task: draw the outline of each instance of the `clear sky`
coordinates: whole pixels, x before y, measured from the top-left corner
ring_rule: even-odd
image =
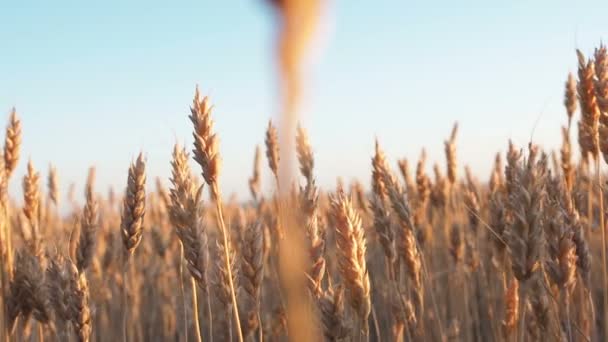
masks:
[[[5,120],[12,106],[16,106],[23,122],[23,150],[17,177],[22,175],[29,157],[44,175],[51,161],[58,167],[64,191],[72,180],[81,188],[89,165],[96,165],[100,193],[111,184],[120,189],[124,188],[129,161],[141,150],[147,155],[150,184],[155,176],[168,177],[171,148],[175,141],[191,143],[191,126],[187,117],[195,83],[214,101],[216,129],[220,136],[224,167],[221,181],[224,192],[246,196],[255,144],[263,144],[265,124],[277,111],[272,15],[262,0],[188,1],[21,1],[0,1],[0,112]],[[608,34],[608,1],[470,1],[334,0],[328,4],[314,65],[310,67],[302,122],[307,127],[316,156],[316,174],[322,186],[334,185],[336,177],[369,179],[374,137],[378,137],[393,162],[398,156],[416,160],[421,147],[426,146],[431,160],[443,163],[443,142],[455,120],[461,124],[458,146],[459,159],[485,178],[495,152],[504,149],[509,138],[522,145],[528,141],[535,125],[534,140],[552,148],[559,144],[559,127],[566,119],[562,104],[563,84],[568,71],[576,71],[575,46],[588,53]],[[12,193],[19,194],[20,181],[13,180]]]

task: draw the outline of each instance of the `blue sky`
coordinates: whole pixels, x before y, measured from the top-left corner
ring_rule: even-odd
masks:
[[[195,84],[212,97],[224,164],[222,183],[225,192],[247,196],[247,184],[255,144],[262,144],[267,120],[277,112],[272,14],[262,1],[174,1],[100,1],[93,5],[80,1],[23,1],[0,1],[0,111],[6,119],[12,106],[16,106],[23,122],[23,159],[16,174],[21,178],[28,157],[45,175],[50,161],[58,167],[64,191],[73,180],[80,188],[90,164],[98,168],[98,190],[104,193],[109,185],[123,189],[129,162],[141,150],[147,155],[149,180],[168,177],[171,148],[175,141],[191,143],[191,126],[187,116]],[[378,137],[393,162],[398,156],[415,160],[424,145],[431,160],[443,163],[443,142],[455,120],[461,124],[458,146],[459,159],[485,178],[495,152],[504,149],[509,138],[522,145],[528,141],[534,127],[534,140],[550,148],[558,145],[565,116],[562,104],[563,84],[568,71],[576,71],[575,46],[589,53],[608,32],[608,4],[604,1],[468,1],[389,1],[334,0],[328,4],[320,34],[321,46],[308,73],[302,122],[307,127],[316,156],[316,173],[321,186],[334,186],[336,177],[369,179],[374,137]],[[11,193],[19,194],[20,181],[12,180]]]

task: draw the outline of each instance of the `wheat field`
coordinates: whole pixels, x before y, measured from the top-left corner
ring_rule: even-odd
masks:
[[[90,168],[83,196],[61,196],[58,172],[52,167],[44,178],[34,162],[20,159],[21,136],[27,139],[27,126],[22,127],[16,108],[9,113],[0,168],[0,266],[3,309],[0,330],[4,341],[545,341],[608,341],[608,270],[606,252],[605,168],[608,161],[608,52],[602,44],[587,58],[578,50],[578,73],[567,77],[564,88],[564,107],[562,145],[554,150],[535,140],[521,147],[505,140],[505,151],[497,153],[489,177],[478,180],[458,156],[458,123],[445,139],[445,165],[434,164],[433,175],[428,175],[424,147],[417,161],[402,160],[390,166],[380,142],[369,139],[376,152],[370,157],[369,179],[324,189],[316,186],[314,154],[305,129],[299,126],[291,144],[281,144],[279,128],[269,121],[266,132],[259,133],[265,144],[254,148],[252,173],[241,176],[249,185],[250,199],[229,200],[221,193],[221,132],[214,132],[212,100],[196,91],[189,111],[181,118],[192,123],[192,138],[188,146],[166,146],[172,173],[163,179],[147,179],[145,153],[135,156],[131,165],[124,165],[124,189],[101,196],[95,182],[95,167]],[[299,164],[298,178],[286,186],[281,180],[281,151],[289,148]],[[8,196],[10,182],[21,182],[23,201]],[[265,194],[261,191],[263,174],[272,175],[274,190]],[[25,178],[17,180],[13,173],[19,163],[28,163]]]

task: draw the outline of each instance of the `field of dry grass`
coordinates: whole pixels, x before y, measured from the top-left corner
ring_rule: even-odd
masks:
[[[0,330],[5,341],[53,340],[62,341],[320,341],[526,341],[607,341],[608,299],[603,171],[608,160],[608,60],[606,48],[600,45],[589,60],[578,51],[578,76],[569,75],[565,84],[563,143],[557,152],[541,149],[539,141],[520,147],[505,141],[506,152],[496,154],[493,171],[487,179],[477,179],[457,159],[458,125],[445,140],[446,166],[433,165],[434,175],[428,176],[424,148],[416,164],[404,159],[390,166],[380,144],[376,141],[367,180],[320,190],[315,183],[314,155],[305,130],[299,127],[293,140],[299,168],[299,179],[287,189],[280,180],[282,147],[277,128],[270,122],[265,133],[265,146],[256,148],[248,183],[252,198],[241,202],[227,201],[221,192],[221,152],[210,99],[196,92],[190,111],[182,117],[192,123],[193,145],[172,147],[171,174],[167,179],[146,179],[146,159],[141,155],[125,168],[125,190],[103,196],[95,185],[95,168],[90,169],[83,197],[60,201],[58,172],[51,168],[45,181],[36,169],[34,156],[22,181],[12,176],[20,160],[21,135],[28,136],[14,109],[9,116],[0,170],[0,271],[3,309]],[[23,182],[23,206],[16,205],[7,190],[9,182]],[[261,181],[265,172],[273,175],[275,192],[261,193]],[[580,156],[573,156],[573,137],[577,136]]]

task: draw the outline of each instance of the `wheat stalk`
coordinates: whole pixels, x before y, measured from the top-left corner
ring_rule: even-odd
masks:
[[[123,341],[128,342],[128,288],[127,290],[129,261],[135,250],[140,243],[142,238],[145,209],[145,183],[146,179],[145,170],[145,162],[142,154],[140,153],[135,163],[131,163],[128,173],[128,177],[124,200],[120,226],[121,230],[121,235],[124,249],[123,278]]]
[[[211,118],[211,108],[207,97],[200,99],[198,87],[196,87],[190,118],[194,127],[193,138],[194,136],[194,158],[201,167],[204,180],[210,187],[212,199],[216,202],[216,217],[222,238],[222,244],[224,248],[223,264],[224,270],[227,274],[227,281],[230,288],[230,292],[239,342],[243,341],[241,325],[238,315],[238,305],[236,297],[236,289],[233,283],[232,264],[229,248],[229,239],[223,215],[223,209],[219,187],[219,182],[218,178],[221,165],[221,161],[219,155],[219,144],[217,136],[213,132],[213,122]]]
[[[187,263],[189,272],[200,288],[206,293],[208,292],[207,280],[208,248],[207,238],[202,222],[202,186],[195,190],[191,171],[188,165],[189,154],[176,144],[173,151],[172,172],[170,196],[169,216],[183,247],[184,257]],[[197,339],[201,340],[198,316],[198,307],[196,299],[196,287],[193,287],[193,308]]]

